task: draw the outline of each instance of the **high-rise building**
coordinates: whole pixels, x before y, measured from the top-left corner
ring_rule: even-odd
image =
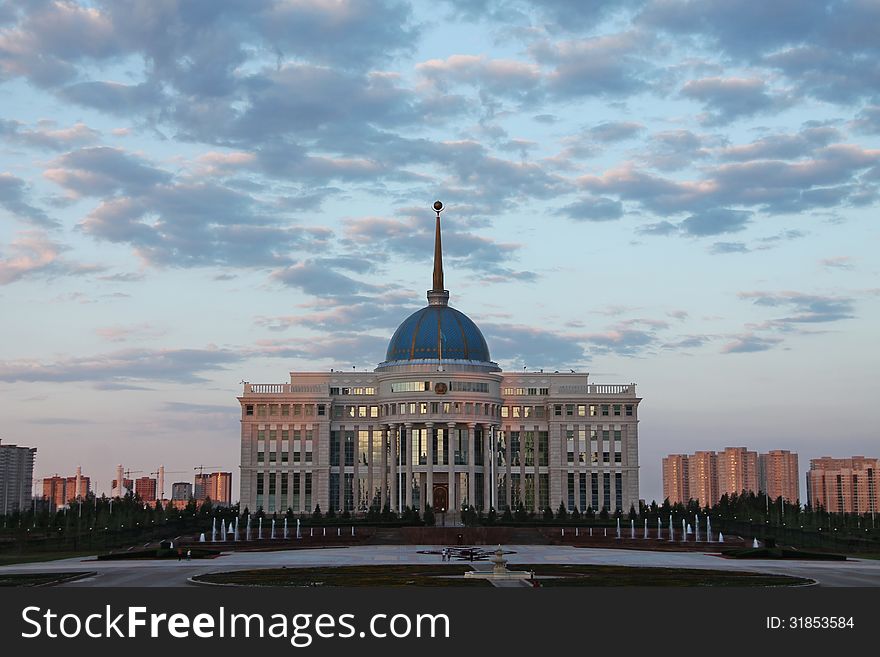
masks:
[[[689,485],[690,497],[698,502],[701,507],[714,505],[720,497],[718,490],[718,477],[717,454],[713,451],[697,451],[688,457],[689,471]]]
[[[144,502],[156,502],[157,484],[156,480],[148,476],[143,476],[134,480],[134,486],[135,494]]]
[[[232,496],[232,472],[215,472],[207,474],[195,474],[194,494],[197,501],[202,501],[208,498],[216,505],[227,506],[231,504]]]
[[[188,482],[176,482],[172,484],[172,500],[177,501],[188,501],[193,495],[193,485]]]
[[[12,444],[3,444],[0,440],[0,515],[7,515],[16,511],[28,508],[32,502],[33,470],[37,448],[22,447]]]
[[[880,508],[880,490],[878,490],[878,474],[880,474],[880,459],[861,456],[854,456],[850,458],[823,457],[811,460],[810,469],[807,475],[807,503],[814,508],[821,507],[830,512],[845,513],[877,513]]]
[[[745,447],[727,447],[717,455],[718,489],[719,498],[725,494],[730,495],[734,494],[741,495],[744,491],[757,493],[759,489],[758,481],[757,458],[756,452],[750,451]]]
[[[428,305],[404,319],[391,338],[384,359],[373,371],[291,372],[289,382],[276,384],[245,384],[241,397],[241,445],[240,504],[252,510],[306,512],[316,508],[363,513],[388,506],[393,510],[431,506],[436,513],[455,512],[465,504],[483,510],[522,506],[530,512],[560,506],[626,511],[639,503],[638,398],[635,384],[594,384],[587,373],[561,373],[542,370],[505,372],[490,358],[489,347],[479,327],[465,314],[448,306],[449,293],[444,287],[440,219],[441,203],[436,204],[433,286],[427,293]]]
[[[672,454],[662,459],[663,493],[664,499],[668,499],[671,504],[682,503],[687,503],[691,496],[689,486],[689,457],[684,454]]]
[[[42,497],[50,502],[53,508],[60,508],[77,499],[87,497],[90,491],[90,478],[82,475],[78,468],[78,473],[76,476],[66,477],[55,476],[42,479]]]
[[[794,503],[800,499],[799,490],[799,480],[798,455],[787,450],[772,450],[767,453],[759,455],[758,460],[759,489],[767,494],[771,500],[775,500],[781,496],[784,500]]]

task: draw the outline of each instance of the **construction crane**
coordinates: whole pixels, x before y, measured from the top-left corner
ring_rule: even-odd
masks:
[[[222,466],[219,466],[200,465],[193,468],[195,470],[199,472],[200,479],[203,475],[204,468],[205,469],[218,468]]]
[[[164,474],[173,474],[184,473],[188,471],[169,471],[165,470],[164,466],[160,465],[158,470],[149,474],[153,476],[157,477],[157,499],[161,500],[165,500],[164,491]]]

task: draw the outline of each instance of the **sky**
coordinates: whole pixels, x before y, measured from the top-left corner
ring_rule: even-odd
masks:
[[[38,448],[35,475],[72,474],[78,464],[100,492],[108,492],[117,462],[148,475],[164,463],[169,481],[190,479],[197,464],[238,472],[240,382],[286,382],[290,371],[376,367],[397,324],[424,303],[431,276],[434,199],[444,201],[444,263],[451,302],[480,325],[495,360],[506,369],[578,369],[598,383],[638,383],[642,498],[661,499],[661,456],[734,445],[798,451],[802,470],[817,456],[880,455],[877,424],[869,419],[878,391],[880,296],[877,213],[880,178],[880,3],[869,0],[542,0],[388,0],[134,0],[70,1],[0,1],[0,439]]]

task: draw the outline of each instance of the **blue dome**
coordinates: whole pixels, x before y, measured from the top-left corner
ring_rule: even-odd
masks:
[[[429,305],[410,315],[398,328],[392,337],[386,353],[386,362],[413,360],[467,360],[491,363],[488,346],[479,328],[464,314],[446,305]]]

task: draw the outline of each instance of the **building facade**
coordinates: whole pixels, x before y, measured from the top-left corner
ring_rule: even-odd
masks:
[[[42,482],[42,497],[50,503],[52,508],[62,508],[72,501],[86,498],[90,492],[90,477],[82,475],[78,467],[77,474],[71,477],[64,477],[56,476],[44,478]]]
[[[714,451],[697,451],[689,457],[689,491],[691,498],[697,501],[701,507],[714,505],[720,497],[719,491],[717,456]]]
[[[781,496],[784,500],[794,503],[800,500],[799,485],[800,479],[798,461],[798,455],[787,450],[772,450],[765,454],[760,454],[758,458],[758,466],[759,488],[766,493],[770,499],[775,500]]]
[[[33,471],[36,452],[36,448],[23,447],[12,444],[0,444],[0,515],[5,515],[28,508],[32,502]]]
[[[719,498],[724,495],[742,494],[744,491],[757,493],[759,489],[758,482],[757,453],[749,450],[745,447],[727,447],[721,452],[717,454],[718,490]]]
[[[665,500],[668,499],[671,504],[682,503],[687,503],[691,497],[689,485],[689,457],[685,454],[672,454],[662,459],[663,495]]]
[[[449,293],[444,287],[440,217],[441,204],[437,203],[433,284],[427,295],[429,304],[406,318],[391,338],[384,361],[372,372],[291,372],[288,384],[244,384],[241,405],[241,451],[240,500],[242,508],[272,512],[310,512],[316,507],[362,513],[372,509],[433,508],[435,512],[456,511],[467,504],[483,510],[523,507],[535,511],[564,504],[571,509],[627,510],[639,500],[638,443],[638,405],[635,384],[593,384],[586,373],[505,372],[492,360],[482,332],[466,315],[448,305]]]
[[[136,495],[144,502],[155,502],[157,498],[157,484],[156,479],[148,476],[143,476],[134,480],[134,490]]]
[[[196,499],[202,501],[208,497],[214,505],[229,506],[232,502],[232,472],[214,472],[207,474],[197,474],[195,477],[195,483]]]
[[[807,474],[807,503],[814,508],[823,507],[826,511],[839,513],[876,514],[880,507],[880,491],[878,491],[878,472],[880,472],[880,459],[861,456],[854,456],[850,458],[823,457],[811,460],[810,469]]]
[[[193,495],[193,485],[188,482],[176,482],[172,484],[172,501],[188,501]]]

